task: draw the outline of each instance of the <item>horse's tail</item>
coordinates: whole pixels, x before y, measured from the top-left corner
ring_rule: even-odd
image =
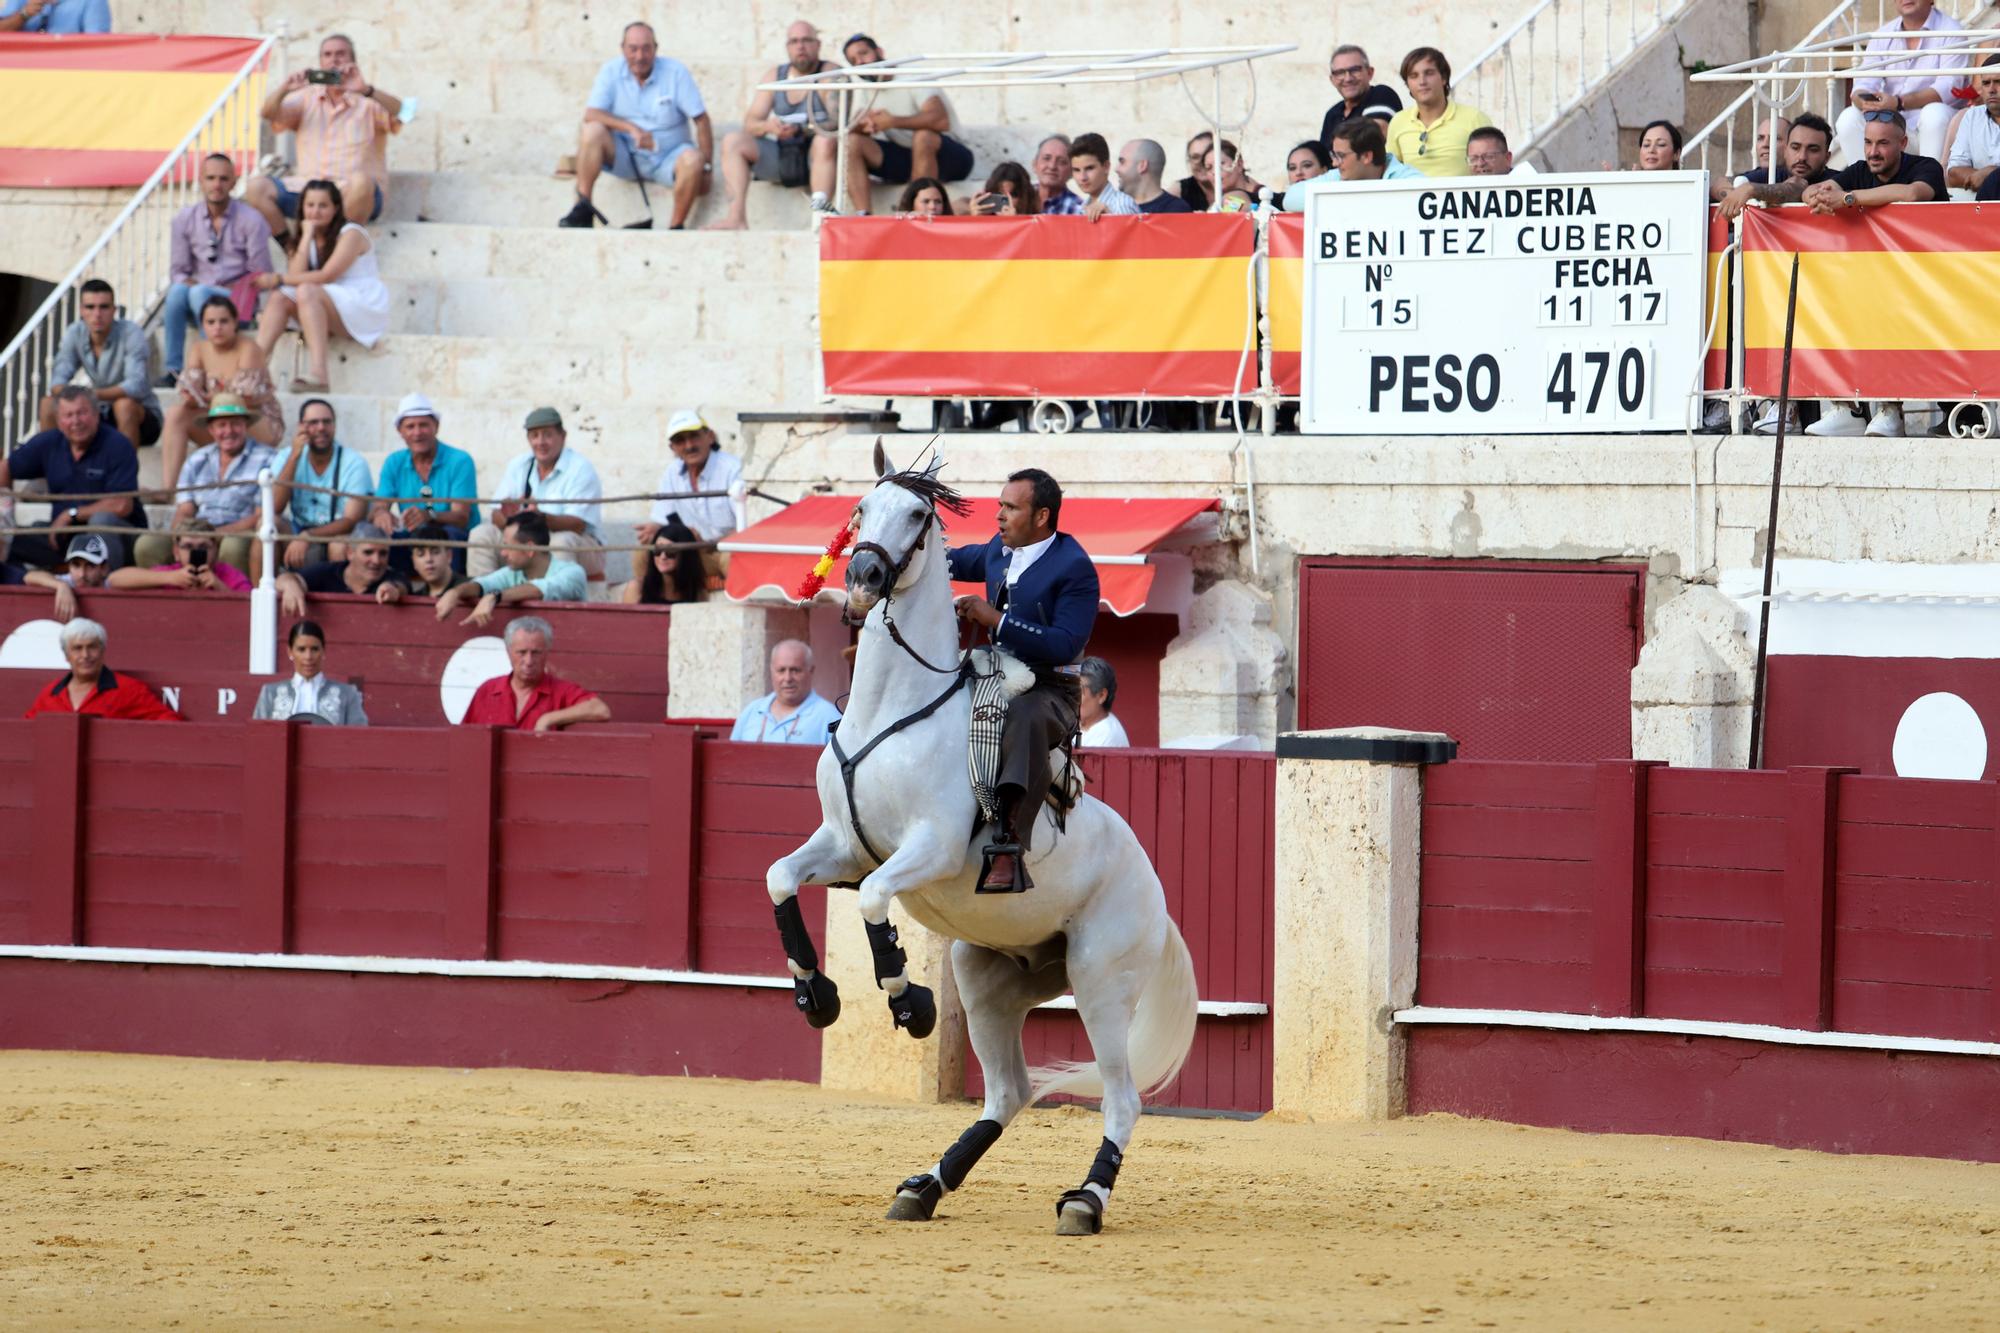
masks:
[[[1128,1056],[1135,1081],[1142,1095],[1161,1089],[1178,1075],[1189,1053],[1196,1030],[1198,994],[1192,958],[1176,925],[1169,919],[1165,947],[1141,995],[1128,1039]],[[1047,1095],[1101,1096],[1103,1089],[1097,1063],[1064,1061],[1030,1070],[1031,1104]]]

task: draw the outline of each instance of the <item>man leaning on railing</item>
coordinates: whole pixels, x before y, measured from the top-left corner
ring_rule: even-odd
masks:
[[[56,427],[36,434],[0,461],[0,526],[12,526],[12,486],[18,481],[43,480],[48,495],[74,497],[103,496],[96,500],[77,498],[52,501],[49,525],[57,531],[52,535],[24,534],[13,538],[10,558],[17,564],[50,569],[59,565],[70,534],[63,530],[86,524],[115,527],[146,527],[146,513],[137,500],[138,462],[133,443],[100,418],[92,391],[81,386],[67,386],[56,393]],[[129,559],[131,538],[119,537],[109,544],[113,568]]]

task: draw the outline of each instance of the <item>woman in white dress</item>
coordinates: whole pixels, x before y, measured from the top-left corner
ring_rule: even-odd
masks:
[[[388,327],[389,295],[380,277],[371,239],[363,228],[346,221],[340,188],[329,180],[308,181],[301,197],[301,236],[284,275],[260,274],[259,287],[278,292],[268,300],[260,320],[257,340],[267,358],[295,316],[308,351],[310,375],[290,381],[291,393],[328,391],[328,343],[332,336],[346,336],[366,347],[373,347]]]

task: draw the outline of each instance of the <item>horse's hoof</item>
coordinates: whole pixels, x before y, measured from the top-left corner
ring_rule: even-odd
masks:
[[[927,1221],[932,1219],[943,1191],[940,1183],[933,1175],[925,1174],[905,1180],[888,1209],[887,1220],[904,1221]]]
[[[930,1035],[935,1026],[937,1014],[933,993],[929,988],[911,983],[900,995],[890,998],[889,1004],[895,1026],[907,1030],[911,1036],[920,1040]]]
[[[841,1005],[837,987],[833,981],[822,973],[816,973],[809,979],[794,979],[795,1003],[813,1029],[823,1029],[833,1024],[839,1017]]]
[[[1058,1219],[1057,1234],[1067,1236],[1100,1234],[1102,1227],[1103,1206],[1092,1191],[1079,1189],[1066,1192],[1057,1203]]]

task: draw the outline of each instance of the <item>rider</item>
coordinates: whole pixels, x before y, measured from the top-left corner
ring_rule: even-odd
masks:
[[[956,604],[959,616],[987,629],[993,642],[1034,670],[1035,686],[1011,700],[1003,727],[1001,765],[996,786],[1001,815],[993,841],[987,847],[977,892],[1019,892],[1033,886],[1024,864],[1042,802],[1052,783],[1050,754],[1076,730],[1079,706],[1078,662],[1084,657],[1099,603],[1099,580],[1089,556],[1072,536],[1058,531],[1062,489],[1047,472],[1030,467],[1011,474],[999,498],[997,535],[983,545],[960,547],[947,552],[951,579],[962,582],[985,582],[987,597],[966,596]]]

